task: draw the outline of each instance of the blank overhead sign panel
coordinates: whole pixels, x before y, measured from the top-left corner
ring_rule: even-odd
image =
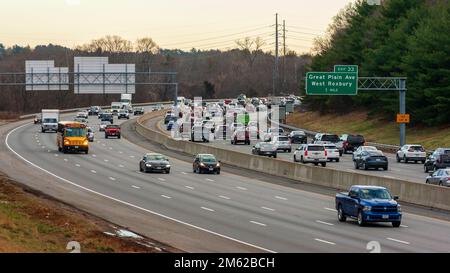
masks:
[[[74,57],[74,92],[77,94],[113,94],[128,93],[135,94],[135,64],[109,64],[108,57]]]
[[[28,60],[25,62],[26,82],[26,90],[29,91],[59,90],[68,90],[69,86],[68,67],[54,67],[54,60]]]

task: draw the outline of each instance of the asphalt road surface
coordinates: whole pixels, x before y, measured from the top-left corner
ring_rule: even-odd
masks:
[[[94,128],[96,140],[91,145],[89,154],[63,154],[58,152],[55,143],[55,133],[40,133],[38,125],[25,124],[10,131],[6,140],[6,144],[16,156],[26,161],[33,172],[51,174],[72,185],[100,196],[98,202],[114,201],[119,205],[126,205],[138,215],[144,211],[150,216],[157,216],[171,224],[184,225],[196,229],[205,234],[204,239],[196,242],[199,246],[209,244],[208,236],[217,236],[232,244],[237,244],[243,247],[236,251],[310,252],[368,252],[367,245],[370,241],[380,242],[382,252],[450,252],[450,222],[408,213],[404,213],[403,224],[400,228],[394,228],[389,224],[376,224],[361,228],[352,220],[345,223],[338,222],[334,208],[334,198],[328,196],[269,183],[224,171],[219,175],[201,175],[192,173],[192,163],[170,157],[171,166],[171,174],[140,173],[138,163],[141,157],[149,151],[124,139],[104,139],[103,134],[97,131],[99,122],[96,117],[89,117],[89,124]],[[128,226],[133,229],[133,222]]]

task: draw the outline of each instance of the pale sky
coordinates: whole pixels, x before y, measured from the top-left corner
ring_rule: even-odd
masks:
[[[35,0],[0,0],[0,42],[7,46],[15,44],[32,46],[51,43],[72,47],[106,35],[118,35],[133,41],[140,37],[152,37],[161,48],[177,48],[188,50],[194,47],[201,49],[217,48],[225,49],[234,45],[236,40],[248,36],[253,38],[259,36],[267,42],[263,49],[269,50],[274,47],[274,35],[275,13],[279,14],[280,22],[286,19],[286,46],[299,52],[309,52],[313,38],[324,33],[332,19],[341,9],[354,0],[193,0]]]

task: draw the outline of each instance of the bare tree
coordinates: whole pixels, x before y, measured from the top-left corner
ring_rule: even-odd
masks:
[[[138,39],[137,40],[135,44],[135,48],[136,52],[141,53],[157,54],[159,51],[159,46],[154,42],[152,38],[147,37]]]
[[[255,61],[259,54],[263,53],[261,48],[265,45],[265,43],[259,36],[252,40],[250,37],[247,37],[241,40],[237,40],[236,43],[239,49],[243,51],[243,52],[247,58],[250,67],[253,67]]]

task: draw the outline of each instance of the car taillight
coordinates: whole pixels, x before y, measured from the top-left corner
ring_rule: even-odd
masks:
[[[325,156],[327,156],[327,150],[325,150]]]
[[[304,156],[308,156],[308,151],[305,151],[304,154]]]
[[[343,144],[345,146],[349,145],[348,144],[348,141],[344,141]]]

